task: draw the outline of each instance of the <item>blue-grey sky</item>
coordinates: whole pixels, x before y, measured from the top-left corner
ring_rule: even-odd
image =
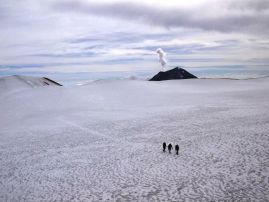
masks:
[[[180,65],[190,67],[218,67],[238,65],[243,65],[253,68],[266,67],[269,63],[269,0],[190,0],[186,1],[170,0],[165,1],[161,0],[94,0],[26,0],[22,1],[14,0],[0,0],[0,75],[4,72],[17,73],[55,73],[100,72],[127,71],[140,71],[156,69],[160,68],[155,50],[160,47],[167,53],[169,65],[173,66]]]

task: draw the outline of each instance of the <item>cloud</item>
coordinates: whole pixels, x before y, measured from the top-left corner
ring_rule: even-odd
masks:
[[[269,9],[269,1],[267,0],[239,0],[235,1],[231,1],[228,3],[228,7],[231,9],[244,10],[253,10],[261,12],[259,11],[264,11]]]
[[[169,28],[176,28],[180,27],[222,32],[242,32],[260,34],[269,34],[269,28],[268,24],[269,20],[268,0],[247,1],[240,0],[238,1],[221,1],[222,3],[211,2],[197,7],[186,8],[178,7],[173,8],[169,7],[159,7],[156,5],[151,6],[148,4],[128,2],[100,3],[77,1],[62,1],[55,3],[53,7],[57,10],[75,12],[104,17],[113,17],[119,19],[144,23],[151,25]]]
[[[96,54],[93,52],[88,51],[86,52],[77,52],[63,53],[59,54],[51,53],[33,54],[29,56],[43,57],[58,58],[65,58],[63,57],[70,58],[76,58],[85,57],[87,58],[91,56],[93,56]]]
[[[18,1],[14,0],[1,0],[0,7],[0,23],[2,28],[0,32],[0,71],[39,72],[51,71],[64,72],[89,71],[103,71],[133,69],[152,69],[158,66],[158,58],[154,50],[160,47],[168,53],[168,58],[171,64],[191,66],[213,66],[237,64],[268,64],[269,42],[268,10],[269,5],[268,0],[195,0],[184,1],[189,5],[183,6],[182,1],[172,0],[166,1],[156,0],[100,0],[96,1],[92,0],[48,0],[44,2],[33,0]],[[170,5],[164,5],[167,1]],[[220,60],[209,58],[221,58]],[[204,2],[198,4],[193,2]],[[207,32],[212,30],[217,32]]]

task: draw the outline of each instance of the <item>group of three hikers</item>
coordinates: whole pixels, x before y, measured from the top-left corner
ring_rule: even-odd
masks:
[[[170,154],[172,149],[173,148],[171,142],[168,146],[168,150]],[[177,155],[178,155],[179,147],[179,145],[175,145],[175,150]],[[163,152],[165,152],[166,148],[166,144],[164,141],[163,146]]]

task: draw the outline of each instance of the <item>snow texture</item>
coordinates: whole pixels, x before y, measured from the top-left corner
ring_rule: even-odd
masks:
[[[0,78],[0,201],[170,201],[268,201],[269,197],[269,101],[269,78],[246,80],[211,79],[177,80],[154,82],[130,80],[112,81],[101,81],[82,86],[64,87],[49,86],[32,88],[32,84],[22,88],[27,78],[20,82],[15,77]],[[164,142],[180,145],[179,155],[162,153],[162,144]],[[34,83],[36,79],[32,78],[30,82]]]

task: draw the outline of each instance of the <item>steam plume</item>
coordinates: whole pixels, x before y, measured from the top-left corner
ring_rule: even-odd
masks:
[[[163,71],[166,66],[167,65],[166,54],[161,48],[158,48],[156,51],[159,56],[159,62],[161,63],[162,69]]]

